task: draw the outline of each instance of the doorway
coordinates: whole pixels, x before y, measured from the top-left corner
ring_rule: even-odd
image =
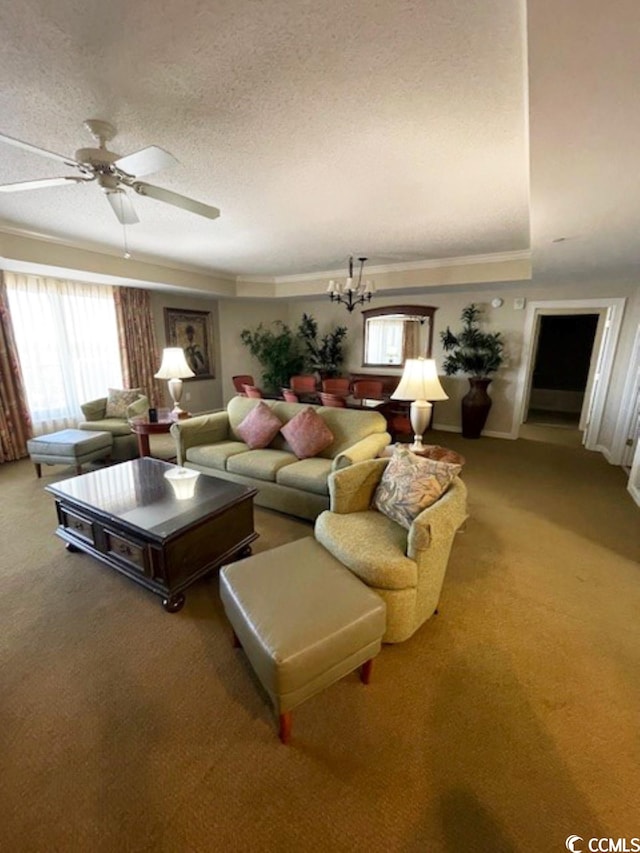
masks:
[[[532,378],[524,419],[524,423],[550,427],[578,430],[580,426],[599,317],[598,313],[583,314],[539,315],[536,335],[537,346],[535,351]]]
[[[539,440],[573,444],[582,442],[586,449],[608,453],[608,448],[599,444],[600,431],[604,415],[609,383],[626,300],[619,297],[603,297],[589,299],[534,301],[528,303],[523,329],[523,349],[517,376],[512,434],[512,438],[525,437],[527,431],[542,431],[547,435],[539,436]],[[528,414],[535,359],[537,353],[541,318],[549,316],[571,316],[576,315],[597,315],[596,331],[591,345],[589,369],[577,428],[561,430],[544,426],[530,425],[524,422]]]

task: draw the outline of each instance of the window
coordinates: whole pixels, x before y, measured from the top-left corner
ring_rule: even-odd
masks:
[[[106,395],[108,387],[122,387],[122,375],[114,300],[111,287],[6,272],[5,276],[12,322],[31,416],[35,435],[77,425],[82,418],[80,404]]]

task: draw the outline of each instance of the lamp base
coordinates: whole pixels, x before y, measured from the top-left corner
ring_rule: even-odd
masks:
[[[432,409],[432,404],[424,400],[416,400],[411,403],[410,410],[410,420],[412,428],[414,432],[414,442],[408,447],[412,451],[420,451],[424,449],[422,441],[422,435],[429,425],[431,419]]]
[[[192,417],[190,413],[184,410],[177,404],[175,404],[173,409],[170,412],[170,418],[174,420],[178,420]]]

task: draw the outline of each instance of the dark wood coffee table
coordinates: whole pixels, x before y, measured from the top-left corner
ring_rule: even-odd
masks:
[[[163,607],[169,612],[177,612],[185,604],[184,590],[198,579],[232,559],[250,555],[252,542],[258,537],[254,530],[253,509],[254,489],[202,474],[196,480],[193,498],[178,500],[164,473],[177,467],[156,459],[144,457],[61,481],[45,488],[55,496],[58,521],[57,535],[67,542],[68,551],[85,551],[163,598]]]

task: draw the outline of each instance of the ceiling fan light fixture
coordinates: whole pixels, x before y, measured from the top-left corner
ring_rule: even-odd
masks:
[[[0,192],[8,193],[45,187],[96,180],[107,198],[118,220],[124,224],[133,224],[139,221],[125,190],[130,187],[137,193],[210,219],[216,219],[220,214],[219,209],[175,192],[138,181],[137,177],[175,165],[178,161],[171,154],[158,146],[152,145],[131,154],[122,156],[106,149],[106,143],[116,135],[116,128],[108,122],[98,119],[87,119],[83,124],[97,142],[98,148],[80,148],[75,153],[75,160],[0,133],[0,142],[59,161],[70,167],[78,169],[82,176],[50,178],[33,181],[23,181],[0,186]]]

